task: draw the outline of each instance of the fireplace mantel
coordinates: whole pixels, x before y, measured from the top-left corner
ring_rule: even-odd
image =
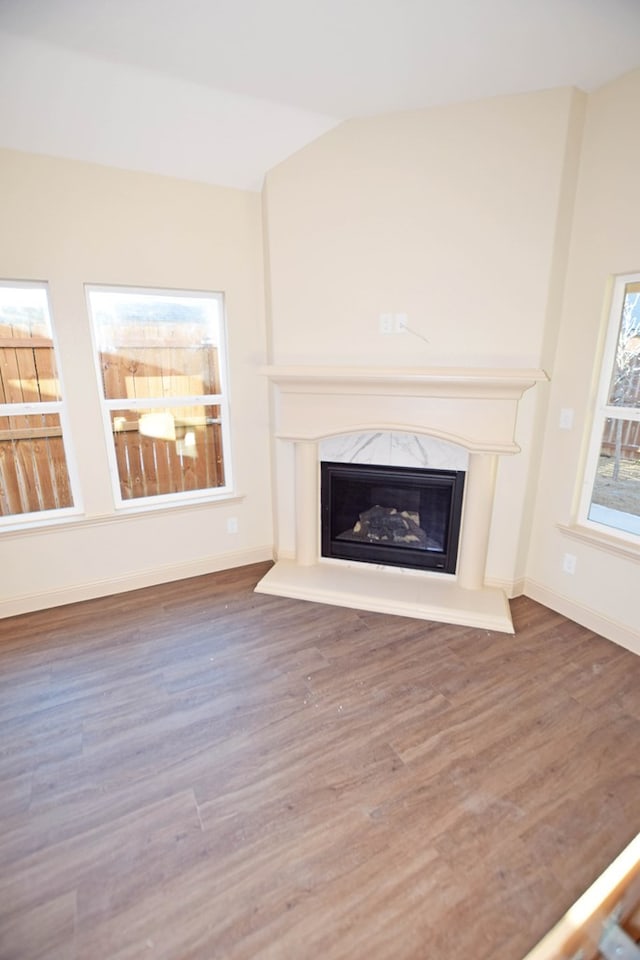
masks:
[[[518,404],[524,392],[548,377],[542,370],[515,368],[414,368],[272,365],[260,369],[273,385],[277,499],[278,553],[276,565],[256,587],[259,592],[513,632],[508,604],[504,592],[484,584],[498,456],[518,454],[515,431]],[[319,440],[367,431],[387,433],[401,431],[444,440],[464,448],[469,454],[458,567],[456,576],[401,571],[321,558],[319,547]],[[290,517],[295,517],[294,542],[291,546]]]
[[[404,368],[317,366],[266,366],[259,371],[276,387],[276,437],[291,441],[316,440],[343,433],[372,430],[399,430],[429,434],[458,444],[471,452],[510,454],[520,452],[514,438],[518,400],[534,383],[549,379],[541,369],[425,368]]]
[[[505,398],[519,399],[523,393],[537,382],[547,380],[547,374],[540,369],[504,368],[405,368],[273,365],[261,368],[260,372],[286,392],[317,394],[345,394],[428,397],[441,397],[483,399]]]

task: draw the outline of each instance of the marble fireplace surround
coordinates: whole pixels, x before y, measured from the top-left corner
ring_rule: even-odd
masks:
[[[484,585],[498,457],[520,452],[514,438],[518,402],[526,390],[548,377],[539,369],[413,368],[373,368],[272,366],[261,368],[273,387],[276,464],[278,551],[275,565],[255,588],[258,592],[513,633],[508,601],[502,590]],[[319,472],[321,459],[465,469],[466,476],[457,575],[408,570],[320,557]],[[288,547],[291,508],[290,499],[295,500],[293,543]]]

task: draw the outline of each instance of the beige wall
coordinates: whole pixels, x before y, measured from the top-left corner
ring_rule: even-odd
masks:
[[[640,269],[640,233],[637,213],[640,208],[640,131],[637,120],[640,97],[640,71],[635,71],[589,96],[588,101],[560,332],[539,479],[537,503],[532,531],[526,592],[640,653],[640,608],[638,604],[640,565],[637,554],[633,559],[609,550],[591,540],[575,539],[557,525],[571,525],[582,480],[583,460],[608,309],[608,290],[612,276]],[[574,428],[569,431],[558,429],[561,408],[575,410]],[[577,556],[575,575],[563,573],[562,562],[565,551]]]
[[[540,360],[569,116],[574,100],[569,89],[346,122],[269,172],[266,183],[274,361],[363,362],[408,364],[533,365]],[[410,325],[430,341],[428,345],[413,336],[387,337],[377,333],[380,312],[407,312]]]
[[[550,387],[536,386],[523,400],[516,431],[523,453],[501,461],[488,564],[490,579],[526,593],[640,652],[637,599],[638,561],[567,534],[578,491],[610,276],[639,269],[640,134],[633,122],[640,97],[640,70],[589,96],[558,90],[344,123],[270,172],[262,198],[266,228],[263,246],[259,195],[6,151],[0,154],[0,259],[3,277],[49,280],[88,518],[79,525],[0,537],[0,614],[198,573],[269,555],[272,543],[266,390],[255,369],[264,359],[268,340],[271,361],[397,365],[543,366],[551,376]],[[243,500],[113,520],[82,284],[86,281],[224,290],[227,297],[231,359],[232,410],[237,484]],[[380,312],[403,312],[430,344],[410,335],[386,337],[377,332]],[[269,330],[264,330],[262,256],[267,264]],[[574,430],[558,430],[560,409],[575,410]],[[561,572],[565,551],[578,557],[575,576]],[[239,517],[239,535],[226,533],[227,517]]]
[[[7,614],[204,572],[271,556],[272,534],[270,498],[267,393],[255,369],[265,358],[265,338],[260,195],[11,151],[0,151],[0,274],[4,279],[47,280],[59,345],[65,393],[70,405],[72,431],[85,508],[84,521],[41,531],[0,536],[0,615]],[[120,517],[115,522],[83,286],[85,282],[225,291],[228,328],[233,446],[237,500]],[[226,519],[237,516],[239,533],[227,534]]]
[[[399,366],[539,366],[550,363],[555,343],[546,332],[557,321],[559,277],[565,274],[568,228],[582,118],[582,98],[572,90],[561,89],[537,94],[502,98],[344,123],[272,170],[266,179],[265,196],[269,264],[272,360],[276,363],[341,363]],[[523,401],[516,435],[524,452],[500,463],[488,568],[489,579],[516,591],[526,571],[521,532],[535,480],[531,454],[546,399],[545,388],[535,388]],[[379,334],[378,317],[385,312],[405,312],[413,329],[429,340],[429,344],[410,334],[389,337]]]

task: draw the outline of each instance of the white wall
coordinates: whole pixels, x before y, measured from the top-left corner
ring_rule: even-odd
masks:
[[[60,362],[84,500],[85,519],[45,530],[0,534],[0,616],[197,574],[272,556],[272,530],[266,386],[255,370],[265,360],[265,339],[261,210],[259,194],[10,151],[0,151],[0,267],[3,279],[48,280],[52,310],[60,348]],[[83,286],[85,282],[220,291],[225,292],[230,362],[231,410],[236,500],[114,518],[114,514]],[[238,517],[239,533],[227,534],[226,519]]]
[[[271,170],[266,179],[265,198],[270,288],[271,358],[274,363],[361,364],[396,366],[540,366],[554,355],[546,337],[550,321],[557,322],[559,270],[564,271],[570,209],[582,115],[581,97],[569,88],[347,122]],[[516,436],[524,452],[501,462],[488,565],[489,578],[513,591],[523,579],[525,556],[520,537],[536,466],[530,457],[540,419],[537,410],[546,400],[545,390],[537,387],[524,399]],[[411,335],[388,337],[378,333],[379,313],[406,312],[410,326],[430,342]]]
[[[640,607],[637,599],[640,582],[640,558],[612,552],[592,539],[575,539],[563,527],[572,525],[582,477],[584,449],[587,442],[603,336],[608,317],[608,287],[614,274],[637,271],[640,265],[640,231],[637,224],[640,207],[640,132],[637,121],[640,98],[640,71],[635,71],[589,96],[588,100],[561,326],[539,477],[537,502],[532,530],[526,591],[532,596],[640,653]],[[575,410],[574,428],[570,431],[558,429],[561,408]],[[562,573],[563,553],[573,553],[577,559],[575,575]]]

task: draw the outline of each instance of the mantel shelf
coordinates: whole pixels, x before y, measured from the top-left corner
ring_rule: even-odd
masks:
[[[342,394],[432,397],[497,398],[518,398],[535,383],[548,380],[547,374],[542,369],[514,368],[451,368],[445,367],[411,368],[363,367],[273,365],[260,368],[260,373],[266,376],[283,391],[301,394]]]

